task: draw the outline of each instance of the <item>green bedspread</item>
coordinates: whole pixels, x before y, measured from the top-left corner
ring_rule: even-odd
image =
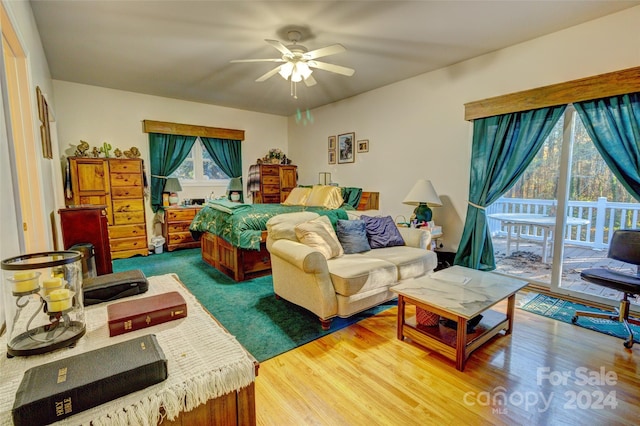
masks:
[[[321,207],[297,206],[286,206],[279,204],[244,204],[223,202],[218,204],[218,208],[213,207],[209,202],[197,213],[190,226],[190,230],[194,237],[198,239],[204,231],[221,237],[233,245],[241,248],[259,250],[262,232],[266,229],[266,223],[270,218],[279,214],[303,211],[310,211],[329,216],[334,226],[337,219],[348,219],[345,209],[332,210]],[[347,205],[346,209],[354,209]]]

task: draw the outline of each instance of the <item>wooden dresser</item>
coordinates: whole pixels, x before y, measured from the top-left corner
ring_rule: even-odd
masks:
[[[144,199],[144,181],[142,159],[93,158],[73,157],[69,160],[73,197],[69,205],[106,205],[107,218],[109,226],[109,240],[111,255],[113,259],[130,257],[138,254],[145,256],[149,254],[146,226]]]
[[[185,248],[191,248],[200,247],[200,242],[193,239],[189,229],[191,222],[202,206],[191,206],[181,207],[177,206],[175,207],[164,207],[165,213],[165,221],[163,225],[163,235],[166,241],[168,251]]]
[[[259,190],[252,191],[253,203],[279,203],[284,202],[292,189],[296,187],[297,183],[297,166],[293,165],[263,164],[257,165],[258,171],[258,176],[252,177],[259,181]]]

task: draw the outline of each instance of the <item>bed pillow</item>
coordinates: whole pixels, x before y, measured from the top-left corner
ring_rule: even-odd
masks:
[[[381,217],[374,217],[363,215],[361,215],[361,218],[365,223],[368,241],[372,249],[379,248],[405,245],[405,243],[391,216]]]
[[[344,202],[341,194],[341,190],[339,187],[322,185],[314,185],[306,201],[306,206],[324,207],[330,209],[337,209],[341,207]]]
[[[364,220],[337,220],[337,236],[343,248],[345,254],[359,253],[372,250],[368,241],[365,224]]]
[[[303,244],[316,249],[320,251],[327,260],[345,254],[328,217],[321,216],[310,221],[299,224],[295,227],[296,238]]]
[[[304,206],[310,193],[313,188],[307,187],[296,187],[290,192],[286,199],[282,204],[290,206]]]

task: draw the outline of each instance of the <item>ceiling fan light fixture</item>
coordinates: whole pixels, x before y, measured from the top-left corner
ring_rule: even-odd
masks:
[[[280,68],[279,73],[285,80],[288,80],[291,75],[293,71],[294,67],[293,63],[289,62],[285,62]]]

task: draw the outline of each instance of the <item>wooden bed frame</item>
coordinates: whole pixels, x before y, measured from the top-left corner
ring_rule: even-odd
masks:
[[[266,243],[267,231],[263,231],[261,237],[260,250],[244,249],[233,245],[222,238],[207,232],[203,233],[201,237],[201,247],[202,259],[207,263],[236,281],[242,281],[261,276],[267,275],[271,273],[271,266],[270,255],[266,248]],[[379,207],[379,192],[363,192],[357,210],[377,210]]]
[[[205,262],[227,275],[236,281],[242,281],[261,276],[271,274],[271,265],[270,256],[266,248],[266,240],[267,232],[263,230],[261,238],[260,250],[254,250],[241,248],[233,245],[222,238],[207,232],[204,233],[201,238],[201,247],[202,257]]]

